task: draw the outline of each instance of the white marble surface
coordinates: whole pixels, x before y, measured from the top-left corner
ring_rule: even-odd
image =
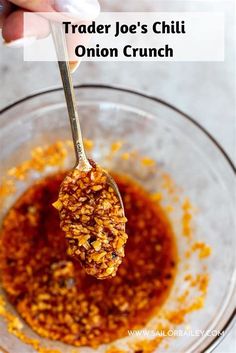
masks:
[[[235,56],[235,19],[233,15],[234,7],[231,1],[222,3],[216,2],[213,8],[226,10],[227,20],[226,24],[225,51],[225,62],[221,63],[102,63],[82,63],[74,76],[75,83],[99,83],[119,85],[141,90],[156,96],[171,103],[190,115],[205,127],[220,143],[235,163],[236,159],[235,131],[236,115],[236,94],[235,79],[236,75]],[[57,66],[53,63],[24,63],[22,59],[22,52],[0,46],[0,108],[35,91],[45,89],[51,86],[60,85],[60,81]],[[236,353],[236,333],[234,329],[216,349],[215,353]],[[159,2],[144,1],[145,7],[140,0],[132,10],[148,10],[152,9],[159,10],[165,10],[167,5]],[[187,8],[186,4],[179,1],[173,5],[169,4],[169,10]],[[128,4],[114,1],[112,9],[117,10],[124,9]],[[102,1],[106,9],[111,9],[106,0]],[[204,9],[206,1],[198,2],[198,9],[200,4]],[[206,6],[212,8],[212,2]],[[192,3],[187,7],[191,9]]]

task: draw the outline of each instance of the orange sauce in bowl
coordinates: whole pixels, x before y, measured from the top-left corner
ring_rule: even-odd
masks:
[[[162,207],[153,201],[150,195],[139,185],[128,177],[114,174],[114,178],[117,183],[123,199],[126,216],[128,220],[126,228],[128,236],[124,258],[115,277],[102,281],[86,274],[78,262],[67,254],[65,235],[61,229],[58,213],[51,205],[57,197],[59,188],[65,174],[60,172],[40,180],[30,187],[13,205],[4,219],[2,229],[0,233],[0,267],[2,283],[8,297],[20,314],[33,330],[42,336],[78,346],[84,345],[97,346],[128,335],[128,330],[144,326],[152,316],[163,304],[169,293],[175,277],[177,256],[174,235],[168,219]]]

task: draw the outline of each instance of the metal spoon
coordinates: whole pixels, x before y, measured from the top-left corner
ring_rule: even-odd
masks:
[[[66,101],[72,134],[76,158],[76,163],[75,168],[81,171],[88,171],[93,168],[86,155],[83,142],[78,113],[70,69],[69,64],[67,46],[64,32],[60,23],[51,22],[51,28],[55,47],[58,58],[60,53],[65,59],[65,61],[58,61]],[[123,202],[117,185],[114,180],[111,176],[107,171],[103,170],[103,171],[107,178],[107,183],[112,187],[116,194],[120,202],[122,208],[124,213]]]

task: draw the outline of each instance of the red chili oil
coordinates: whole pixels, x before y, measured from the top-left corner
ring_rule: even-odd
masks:
[[[125,256],[114,278],[101,281],[85,273],[79,262],[67,255],[65,235],[60,228],[59,215],[52,205],[58,195],[58,191],[65,174],[59,173],[47,177],[35,183],[15,202],[4,219],[2,229],[0,233],[0,267],[2,283],[9,299],[32,329],[42,336],[78,346],[82,345],[97,346],[127,335],[129,330],[142,327],[163,304],[167,297],[173,284],[176,268],[177,255],[174,236],[171,225],[162,207],[153,201],[148,193],[139,185],[131,179],[125,176],[113,175],[123,199],[126,216],[128,220],[126,227],[128,238],[125,250]]]

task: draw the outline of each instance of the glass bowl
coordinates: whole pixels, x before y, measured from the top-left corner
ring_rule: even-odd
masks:
[[[188,315],[187,323],[192,329],[219,332],[224,334],[178,337],[174,340],[169,339],[169,346],[164,348],[160,346],[156,352],[186,353],[195,352],[211,352],[232,325],[235,311],[234,303],[235,285],[234,277],[235,263],[235,226],[234,222],[235,200],[235,169],[232,163],[218,143],[199,125],[188,116],[168,103],[142,93],[116,87],[97,85],[76,86],[76,94],[80,112],[84,136],[102,144],[104,148],[95,148],[92,158],[101,163],[109,145],[116,141],[124,141],[125,148],[133,149],[141,155],[149,157],[157,162],[158,168],[171,176],[183,194],[187,195],[197,210],[194,221],[194,236],[197,241],[204,241],[212,247],[212,254],[204,264],[211,278],[204,308]],[[31,148],[71,138],[63,92],[58,88],[35,94],[21,100],[3,109],[1,113],[0,128],[1,178],[5,176],[7,170],[29,158]],[[26,353],[33,352],[32,347],[27,346],[7,331],[6,322],[0,317],[0,349],[10,353]],[[183,287],[184,266],[186,261],[183,255],[183,240],[172,215],[180,261],[174,286],[165,304],[169,306],[177,295],[177,288]],[[59,348],[65,353],[71,351],[72,347],[41,338],[26,325],[25,330],[30,337],[36,337],[48,347]],[[137,174],[132,166],[115,163],[106,166],[121,171],[125,171],[137,178]],[[1,218],[15,199],[27,185],[20,183],[18,193],[5,201],[1,214]],[[139,180],[148,189],[153,189],[152,178],[143,177]],[[200,266],[195,260],[191,260],[188,265],[192,271],[198,271]],[[14,313],[14,308],[7,302],[8,309]],[[5,292],[0,289],[0,294]],[[118,342],[118,346],[123,344]]]

